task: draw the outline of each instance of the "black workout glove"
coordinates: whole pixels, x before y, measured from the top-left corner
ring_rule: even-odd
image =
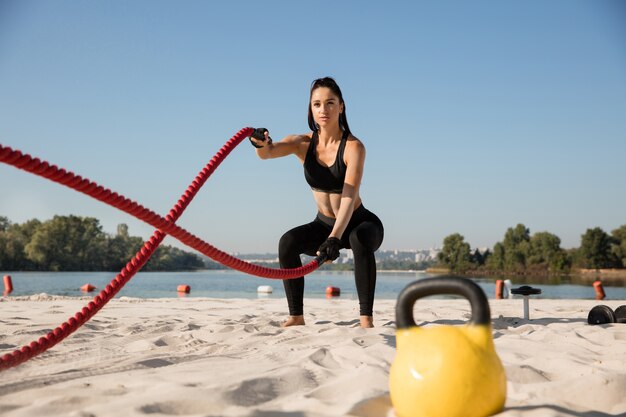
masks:
[[[319,247],[318,252],[321,255],[326,255],[328,261],[333,261],[337,259],[340,255],[341,243],[340,239],[334,237],[330,237]]]
[[[263,148],[265,145],[262,146],[255,143],[252,139],[253,138],[257,140],[265,142],[266,140],[265,133],[269,131],[265,128],[255,128],[252,134],[250,135],[249,139],[252,145],[256,148]],[[272,144],[272,139],[268,136],[266,145]]]

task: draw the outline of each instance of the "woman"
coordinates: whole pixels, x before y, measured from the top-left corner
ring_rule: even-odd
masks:
[[[308,122],[311,132],[299,135],[291,135],[273,143],[266,129],[256,129],[250,140],[260,158],[267,159],[295,155],[303,164],[305,178],[312,190],[318,212],[316,218],[310,223],[291,229],[282,236],[279,243],[279,260],[282,268],[296,268],[302,266],[300,254],[313,256],[325,253],[331,262],[338,258],[340,248],[349,248],[353,250],[355,266],[355,279],[360,305],[360,325],[365,328],[373,327],[373,306],[376,278],[376,266],[374,253],[381,245],[384,233],[383,225],[376,215],[364,208],[359,191],[364,168],[365,148],[361,141],[351,134],[347,121],[344,102],[340,88],[331,77],[314,80],[311,87],[308,114]],[[283,326],[305,325],[303,310],[304,277],[283,281],[288,303],[290,316]]]

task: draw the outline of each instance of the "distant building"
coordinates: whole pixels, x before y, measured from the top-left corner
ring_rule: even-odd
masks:
[[[422,250],[380,250],[375,253],[377,263],[388,260],[391,261],[418,262],[429,262],[436,261],[441,248],[431,248]],[[245,254],[237,253],[233,255],[250,263],[261,264],[278,264],[278,257],[276,253],[253,254]],[[334,262],[338,264],[354,264],[354,255],[352,249],[342,249],[340,252],[340,257]],[[303,254],[303,263],[307,263],[314,258]]]

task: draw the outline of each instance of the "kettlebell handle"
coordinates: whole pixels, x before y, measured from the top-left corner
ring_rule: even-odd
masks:
[[[397,329],[407,328],[416,326],[413,315],[413,306],[418,299],[428,296],[445,294],[462,296],[470,302],[472,317],[470,321],[472,324],[479,325],[489,324],[491,319],[489,305],[484,291],[473,281],[469,279],[451,276],[442,276],[444,277],[428,278],[412,282],[403,289],[398,297],[396,308],[396,325]]]

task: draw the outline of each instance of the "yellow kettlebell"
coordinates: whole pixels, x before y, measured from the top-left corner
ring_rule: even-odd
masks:
[[[502,410],[506,399],[506,376],[501,362],[495,351],[492,335],[489,304],[483,290],[471,280],[457,277],[440,277],[418,280],[408,285],[399,295],[396,307],[396,332],[397,352],[390,370],[390,397],[397,417],[486,417]],[[472,316],[470,323],[463,326],[445,326],[417,327],[413,317],[413,306],[419,298],[440,294],[459,295],[470,301]]]

